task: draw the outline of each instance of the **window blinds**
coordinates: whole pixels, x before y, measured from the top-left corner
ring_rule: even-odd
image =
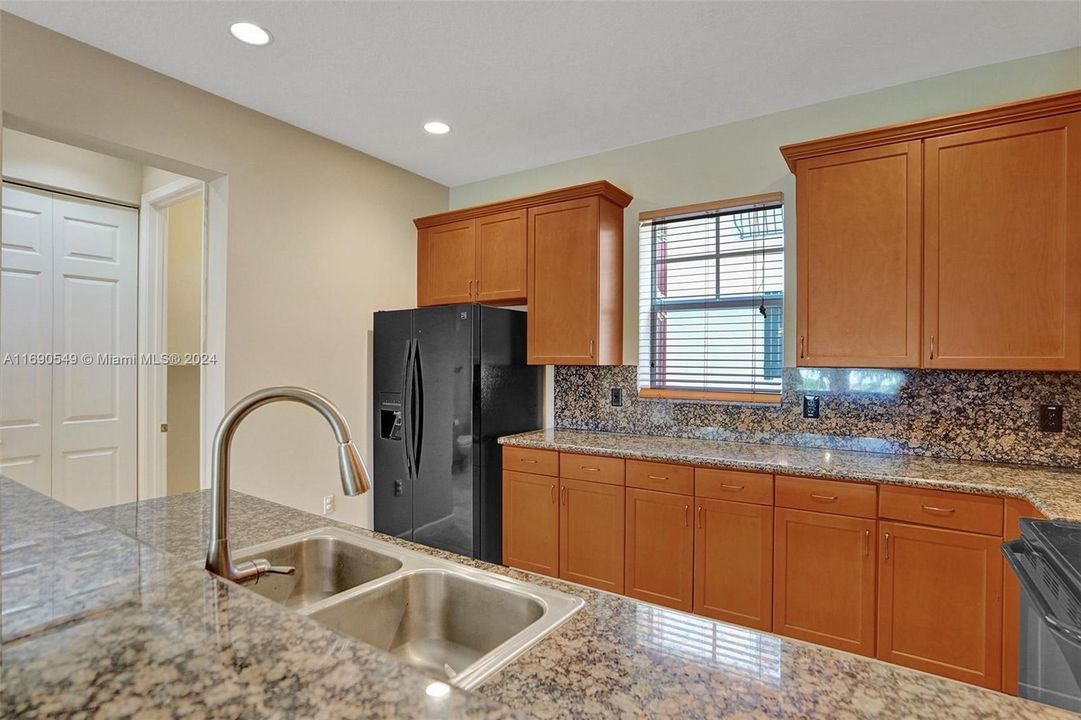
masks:
[[[781,195],[777,194],[688,208],[642,213],[640,225],[640,333],[639,387],[657,390],[716,393],[738,396],[779,395],[783,365],[784,220]]]

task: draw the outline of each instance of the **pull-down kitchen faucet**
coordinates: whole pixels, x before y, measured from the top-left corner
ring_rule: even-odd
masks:
[[[242,563],[238,566],[233,566],[228,539],[229,471],[230,450],[232,438],[240,421],[257,408],[276,401],[295,401],[317,410],[330,423],[338,443],[338,458],[343,490],[346,495],[353,496],[367,492],[371,486],[370,476],[354,443],[346,420],[337,408],[323,396],[304,388],[283,386],[264,388],[245,397],[228,411],[219,425],[213,441],[213,463],[211,481],[212,503],[206,569],[220,576],[237,582],[257,578],[267,573],[292,574],[296,569],[288,566],[273,566],[263,558]]]

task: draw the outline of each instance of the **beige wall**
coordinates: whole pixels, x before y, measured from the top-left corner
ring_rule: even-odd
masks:
[[[138,163],[5,128],[3,132],[3,155],[2,170],[4,178],[58,190],[64,190],[95,198],[133,205],[139,205],[142,189],[143,167]]]
[[[166,493],[172,495],[199,490],[199,448],[200,368],[195,365],[170,365],[166,370],[166,395],[168,428],[166,454]]]
[[[604,178],[631,193],[635,198],[625,215],[625,264],[624,363],[633,365],[637,360],[638,237],[637,216],[641,211],[775,191],[783,191],[786,201],[786,233],[790,241],[786,255],[786,326],[794,328],[795,228],[795,182],[777,148],[783,144],[1081,88],[1081,47],[1071,50],[988,66],[664,139],[458,187],[451,189],[451,207],[457,208]],[[786,363],[795,364],[795,333],[787,333]]]
[[[200,194],[166,209],[167,329],[166,352],[183,355],[202,352],[201,328],[202,278],[203,200]]]
[[[4,125],[202,179],[228,176],[228,231],[225,395],[230,404],[260,386],[292,383],[312,387],[336,401],[350,420],[366,458],[370,460],[371,322],[375,310],[415,305],[415,232],[410,218],[447,209],[448,192],[445,187],[9,15],[4,15],[0,40]],[[319,513],[323,494],[338,494],[338,518],[369,525],[371,496],[342,500],[332,435],[318,414],[296,405],[278,404],[261,409],[245,422],[234,442],[233,487]]]

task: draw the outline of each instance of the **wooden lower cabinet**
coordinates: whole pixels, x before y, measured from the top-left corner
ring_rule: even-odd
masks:
[[[698,614],[766,631],[772,629],[773,560],[774,540],[773,531],[774,507],[736,502],[697,498],[695,504],[694,559],[694,594],[693,611]]]
[[[777,507],[775,514],[773,631],[779,634],[872,657],[875,649],[875,552],[876,523],[874,519],[851,517]]]
[[[624,589],[625,538],[624,533],[624,504],[625,490],[624,486],[565,478],[561,478],[559,506],[559,578],[615,593],[623,594]]]
[[[694,540],[691,518],[693,497],[684,495],[628,487],[626,491],[626,531],[625,594],[630,597],[686,611],[692,610]]]
[[[1002,557],[1003,571],[1003,596],[1002,691],[1014,695],[1018,692],[1020,614],[1021,590],[1017,578]],[[1004,517],[1004,540],[1009,541],[1021,538],[1019,523],[1021,518],[1045,519],[1045,516],[1026,501],[1018,499],[1006,499]]]
[[[557,478],[512,471],[503,471],[503,563],[508,566],[555,577],[559,575],[559,511],[557,503],[558,483]]]
[[[999,549],[1002,537],[883,521],[879,525],[881,564],[878,597],[878,657],[883,660],[993,689],[1001,688],[1002,681],[1002,564]]]

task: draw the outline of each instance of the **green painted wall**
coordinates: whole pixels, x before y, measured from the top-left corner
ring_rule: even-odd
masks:
[[[626,214],[625,253],[624,364],[637,362],[638,243],[636,218],[640,211],[775,191],[785,193],[787,238],[795,240],[795,182],[778,150],[780,145],[1081,88],[1081,47],[968,70],[624,148],[452,188],[449,196],[452,209],[599,179],[607,179],[636,197]],[[789,241],[786,259],[786,327],[795,328],[795,306],[791,301],[795,275],[794,242]],[[787,336],[786,365],[794,364],[794,332]]]

